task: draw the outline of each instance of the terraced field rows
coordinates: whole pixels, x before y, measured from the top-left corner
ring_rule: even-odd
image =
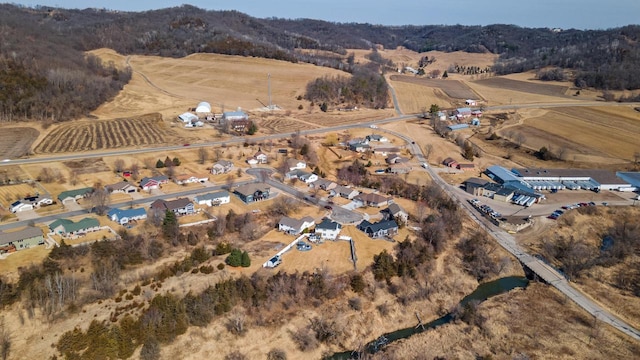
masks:
[[[37,153],[59,153],[117,148],[144,145],[164,144],[173,132],[162,129],[160,114],[152,114],[136,118],[132,118],[64,124],[47,135],[33,150]]]

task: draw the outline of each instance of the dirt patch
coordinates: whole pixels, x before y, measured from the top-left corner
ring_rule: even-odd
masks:
[[[76,172],[78,174],[88,174],[100,172],[107,172],[111,170],[107,165],[102,158],[97,158],[95,159],[87,159],[81,160],[69,161],[62,163],[66,166],[72,171]]]
[[[447,96],[456,99],[478,99],[479,95],[472,90],[465,82],[456,80],[432,79],[403,75],[393,75],[389,78],[394,81],[401,81],[439,89],[445,92]]]
[[[0,133],[0,160],[5,159],[13,159],[21,157],[28,154],[33,143],[39,135],[39,131],[33,128],[27,127],[4,127]]]
[[[477,80],[475,82],[485,86],[510,90],[541,95],[556,96],[565,96],[570,87],[566,86],[563,86],[548,84],[537,83],[521,81],[499,77],[494,77],[485,79]]]
[[[36,153],[56,153],[86,151],[138,146],[164,144],[175,134],[171,130],[165,129],[160,113],[154,113],[132,118],[127,118],[111,120],[84,121],[62,124],[47,135],[35,148]]]

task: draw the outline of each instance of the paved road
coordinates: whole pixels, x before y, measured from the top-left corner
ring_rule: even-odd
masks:
[[[227,185],[218,185],[209,187],[196,188],[175,193],[167,194],[163,194],[117,203],[111,204],[110,208],[128,207],[134,205],[138,205],[150,203],[156,200],[161,199],[174,198],[207,193],[225,189]],[[0,231],[27,226],[31,221],[35,221],[38,223],[46,223],[61,218],[65,218],[82,215],[87,215],[90,213],[85,209],[81,210],[71,211],[40,217],[36,219],[12,222],[0,225]],[[256,182],[256,180],[250,180],[234,183],[234,186],[238,186],[250,183]]]
[[[640,340],[640,332],[624,321],[604,308],[589,299],[583,294],[571,286],[568,280],[555,269],[541,260],[530,255],[516,243],[515,238],[498,227],[490,223],[483,217],[479,217],[477,212],[461,195],[454,186],[448,184],[431,168],[425,169],[437,184],[452,198],[456,200],[459,204],[479,226],[483,227],[501,246],[517,258],[538,276],[553,286],[597,319],[610,325],[628,335],[636,340]],[[403,134],[382,129],[382,130],[404,139],[408,143],[408,147],[420,162],[426,162],[419,146],[413,143],[412,139]]]

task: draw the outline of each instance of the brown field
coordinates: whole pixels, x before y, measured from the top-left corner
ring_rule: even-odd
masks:
[[[21,157],[28,154],[32,144],[36,140],[39,135],[39,131],[31,127],[4,127],[0,133],[0,160],[7,159],[13,159]]]
[[[402,75],[393,75],[389,78],[394,81],[401,81],[428,87],[441,89],[447,96],[456,99],[478,99],[481,97],[476,93],[462,81],[458,80],[454,80],[419,78],[414,76]]]
[[[440,89],[428,87],[422,85],[401,81],[394,81],[389,78],[389,83],[394,89],[398,99],[400,110],[404,113],[421,113],[424,109],[428,111],[431,104],[436,104],[442,109],[454,107],[452,100],[443,93]]]
[[[539,83],[515,80],[503,77],[492,77],[485,79],[475,80],[475,82],[485,86],[527,93],[551,96],[565,96],[570,86],[563,86],[537,82]]]
[[[85,121],[61,124],[47,135],[33,150],[37,153],[57,153],[99,150],[135,146],[154,145],[165,144],[174,133],[170,130],[166,130],[159,114],[155,113],[133,118],[127,118],[112,120]]]
[[[94,159],[89,159],[70,161],[64,162],[63,164],[72,171],[74,171],[79,174],[87,174],[110,171],[110,169],[107,165],[102,158],[92,158]]]
[[[632,161],[635,152],[640,150],[637,139],[640,129],[640,115],[630,107],[622,106],[614,107],[570,107],[556,108],[546,111],[542,114],[523,120],[524,125],[509,128],[523,133],[526,138],[525,145],[529,148],[536,150],[543,146],[551,147],[553,149],[565,148],[566,152],[564,160],[569,160],[604,163],[612,161]],[[502,136],[510,130],[501,131]]]
[[[311,129],[319,127],[317,125],[299,121],[295,119],[287,117],[275,117],[271,116],[266,118],[258,120],[259,131],[269,134],[288,132],[293,132],[299,130]]]

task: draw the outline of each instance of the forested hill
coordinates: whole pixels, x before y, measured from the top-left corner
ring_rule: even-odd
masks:
[[[29,8],[0,3],[0,81],[0,117],[5,118],[12,115],[65,119],[87,112],[116,93],[131,75],[85,57],[83,52],[102,47],[111,48],[123,54],[148,54],[179,57],[198,52],[206,52],[272,58],[296,62],[301,61],[352,71],[351,64],[344,57],[348,48],[368,49],[374,44],[381,44],[388,48],[402,46],[420,52],[430,50],[498,53],[501,59],[495,66],[496,73],[503,74],[553,66],[571,70],[578,85],[607,89],[640,89],[640,25],[604,30],[561,30],[523,28],[511,25],[471,26],[385,26],[349,23],[343,24],[314,20],[259,19],[234,11],[208,11],[188,5],[146,12],[115,12],[102,9],[69,10],[45,7]],[[320,49],[328,51],[311,54],[294,51],[298,49]],[[71,106],[61,106],[66,102],[71,102]]]

